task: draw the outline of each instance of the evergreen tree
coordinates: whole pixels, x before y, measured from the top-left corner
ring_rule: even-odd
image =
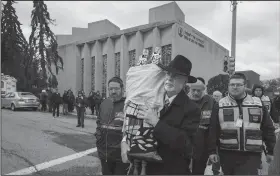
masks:
[[[218,90],[225,95],[227,93],[228,89],[228,87],[229,75],[224,75],[220,74],[218,75],[213,77],[209,79],[207,86],[207,93],[210,95],[212,95],[214,91]]]
[[[15,8],[13,7],[14,1],[7,1],[5,5],[2,2],[2,7],[1,30],[1,69],[4,74],[10,75],[16,78],[20,83],[24,77],[22,74],[24,69],[23,63],[26,56],[26,52],[28,47],[28,44],[24,36],[20,26],[21,24],[18,19],[18,17],[16,14]]]
[[[51,76],[54,75],[51,65],[53,64],[56,66],[55,67],[56,74],[58,74],[59,69],[63,69],[63,62],[62,58],[58,54],[57,49],[58,45],[56,39],[56,37],[50,28],[50,25],[54,25],[55,21],[51,19],[48,11],[47,6],[43,1],[33,1],[33,5],[34,9],[32,10],[31,19],[32,17],[31,24],[32,30],[29,38],[30,50],[31,54],[32,52],[33,59],[38,61],[38,70],[36,71],[42,70],[43,78],[44,81],[47,82],[49,72]]]

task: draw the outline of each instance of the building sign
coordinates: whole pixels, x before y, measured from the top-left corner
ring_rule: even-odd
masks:
[[[204,41],[196,34],[186,30],[186,29],[181,28],[183,27],[179,27],[178,30],[178,35],[182,38],[183,38],[188,41],[192,43],[201,47],[202,48],[204,48]]]

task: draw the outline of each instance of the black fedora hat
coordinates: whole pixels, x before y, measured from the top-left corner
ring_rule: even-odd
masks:
[[[191,70],[192,68],[192,64],[189,59],[181,55],[177,55],[169,64],[168,66],[162,66],[161,64],[161,68],[167,71],[172,73],[181,75],[186,76],[188,76],[188,83],[194,83],[198,80],[196,78],[190,75]]]

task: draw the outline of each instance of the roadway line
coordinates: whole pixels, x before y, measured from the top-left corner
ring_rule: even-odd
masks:
[[[29,168],[22,169],[18,171],[7,174],[5,175],[28,175],[41,170],[46,169],[50,167],[64,163],[68,161],[69,161],[80,158],[89,154],[93,153],[97,151],[97,150],[96,146],[95,148],[89,149],[85,151],[77,153],[63,157],[46,162],[39,164],[35,166],[27,167]]]

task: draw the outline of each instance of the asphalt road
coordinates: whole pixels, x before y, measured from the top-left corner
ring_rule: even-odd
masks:
[[[14,112],[10,110],[2,109],[2,144],[1,148],[2,162],[2,175],[12,173],[29,167],[48,162],[51,163],[53,160],[85,151],[89,149],[95,148],[95,139],[94,134],[96,127],[95,119],[85,118],[85,128],[76,128],[77,121],[74,116],[63,116],[54,119],[50,113],[35,112],[29,111],[18,111]],[[100,163],[95,152],[69,161],[65,160],[62,164],[53,165],[45,169],[34,172],[30,175],[38,175],[42,176],[51,175],[66,176],[85,175],[93,175],[100,174]],[[268,166],[263,155],[263,164],[262,175],[266,175]]]
[[[2,144],[1,148],[2,162],[2,175],[11,173],[23,169],[77,153],[90,149],[95,148],[95,139],[94,135],[96,124],[94,119],[85,119],[85,128],[76,128],[77,121],[74,116],[64,116],[54,119],[50,113],[35,112],[29,111],[18,111],[14,112],[9,110],[2,109]],[[94,175],[100,173],[100,164],[95,152],[91,154],[44,169],[31,174],[34,175],[65,175],[69,176],[80,175]]]

